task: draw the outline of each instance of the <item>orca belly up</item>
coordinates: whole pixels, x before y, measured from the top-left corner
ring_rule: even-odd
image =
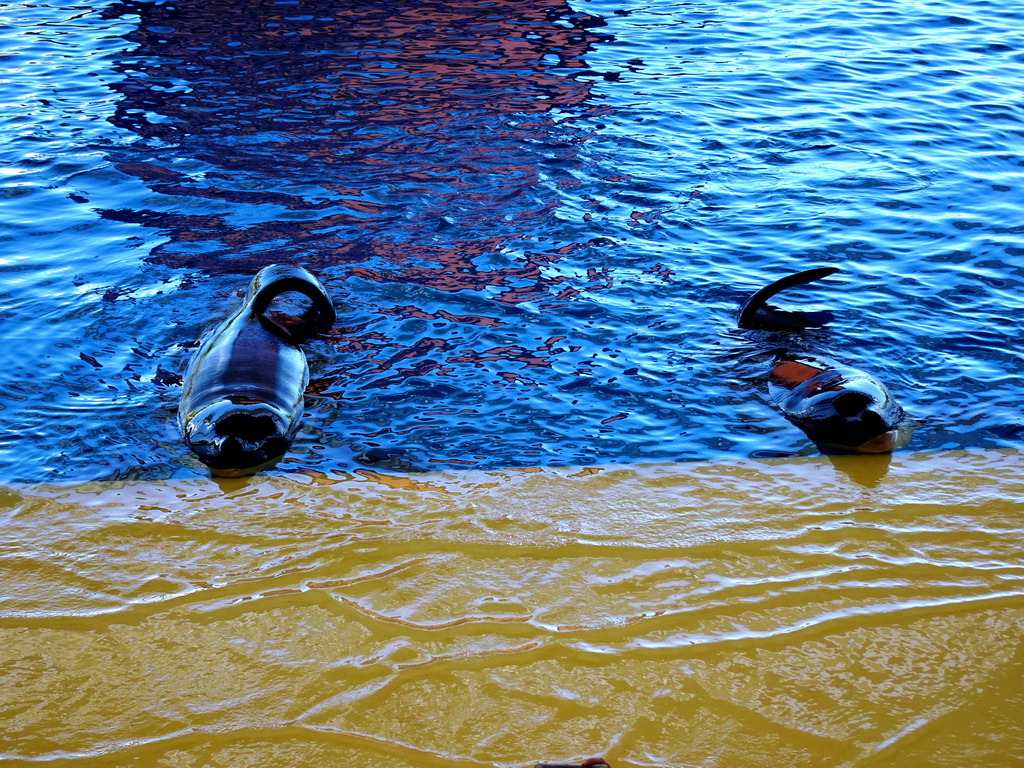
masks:
[[[334,325],[335,312],[323,286],[312,274],[298,267],[275,265],[262,269],[252,280],[241,306],[205,338],[191,360],[185,374],[178,414],[179,426],[188,447],[215,474],[228,477],[249,474],[274,463],[288,450],[300,423],[309,368],[300,343]],[[299,317],[281,318],[268,311],[275,298],[291,291],[303,295],[311,302],[310,308]]]
[[[881,382],[868,373],[823,357],[785,351],[778,354],[768,375],[769,395],[788,420],[799,428],[817,445],[827,452],[886,453],[906,445],[911,430],[904,426],[905,413]],[[739,326],[748,329],[787,333],[825,324],[832,316],[827,313],[807,313],[777,309],[767,303],[772,297],[789,288],[814,282],[837,272],[837,267],[823,267],[803,271],[780,279],[759,290],[744,304],[738,319]]]
[[[826,450],[862,453],[887,453],[903,446],[909,439],[909,430],[902,428],[905,413],[881,382],[867,373],[821,357],[788,355],[776,361],[768,376],[768,394],[789,421],[802,430],[817,445]]]

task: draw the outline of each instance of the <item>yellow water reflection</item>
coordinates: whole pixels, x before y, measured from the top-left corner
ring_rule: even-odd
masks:
[[[343,766],[347,768],[529,765],[601,754],[619,768],[646,766],[1011,766],[1024,762],[1024,458],[1015,452],[975,451],[831,458],[397,476],[370,472],[347,475],[0,489],[0,760],[82,766]]]

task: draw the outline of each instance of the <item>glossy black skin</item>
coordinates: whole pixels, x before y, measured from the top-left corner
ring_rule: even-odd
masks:
[[[819,446],[829,451],[882,453],[892,451],[906,442],[910,431],[901,428],[905,417],[904,411],[881,382],[870,374],[824,357],[783,353],[776,358],[769,376],[769,393],[786,417]],[[766,303],[771,297],[791,287],[817,281],[838,271],[834,266],[808,270],[785,277],[761,289],[743,306],[738,323],[743,328],[773,331],[792,331],[822,325],[832,317],[826,313],[812,314],[780,310]]]
[[[303,408],[303,395],[308,379],[308,364],[298,344],[315,334],[330,329],[336,315],[323,286],[305,269],[275,264],[260,271],[252,281],[241,306],[206,337],[191,360],[185,375],[178,415],[179,425],[188,446],[215,474],[244,475],[278,459],[288,449],[298,427]],[[267,316],[268,305],[280,294],[293,291],[304,295],[313,303],[309,314],[286,326]]]
[[[901,433],[899,429],[904,419],[904,411],[879,380],[862,371],[819,356],[789,356],[776,361],[768,381],[769,394],[788,420],[802,430],[815,444],[830,450],[848,452],[875,453],[888,452],[904,443],[908,435]],[[788,362],[794,362],[819,370],[816,374],[794,385],[777,375]]]

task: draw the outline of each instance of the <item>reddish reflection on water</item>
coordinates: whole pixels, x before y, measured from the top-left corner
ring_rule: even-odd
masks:
[[[118,167],[144,180],[153,191],[172,198],[191,198],[186,206],[175,200],[164,210],[118,210],[106,214],[169,230],[173,241],[154,255],[165,264],[208,271],[250,272],[274,259],[295,258],[320,271],[348,264],[359,277],[379,281],[413,282],[448,291],[545,279],[529,261],[509,268],[486,268],[477,259],[499,251],[513,240],[532,236],[558,203],[533,192],[543,176],[558,176],[556,186],[578,183],[565,170],[586,137],[554,122],[552,112],[587,110],[588,86],[575,76],[587,71],[583,56],[601,37],[591,30],[605,22],[570,9],[566,2],[362,3],[307,2],[226,4],[195,1],[126,5],[112,11],[140,15],[134,58],[121,65],[126,79],[116,87],[125,96],[112,122],[176,149],[169,153],[156,141],[151,158],[131,157]],[[565,246],[537,258],[555,259]]]
[[[591,95],[586,53],[603,39],[604,20],[574,10],[563,0],[540,2],[255,2],[239,5],[190,0],[166,4],[122,4],[108,13],[139,15],[132,56],[119,65],[125,79],[115,87],[124,97],[111,121],[144,139],[114,160],[121,171],[141,179],[157,195],[141,207],[105,210],[104,217],[160,229],[169,237],[150,254],[151,261],[195,274],[252,273],[271,262],[299,263],[317,272],[348,307],[330,339],[333,351],[310,385],[310,394],[362,403],[365,392],[401,387],[407,380],[428,377],[430,397],[437,399],[460,390],[537,384],[530,371],[551,366],[552,357],[581,346],[559,345],[568,335],[557,324],[526,340],[516,306],[528,304],[531,312],[558,313],[583,293],[608,287],[608,275],[598,268],[559,270],[553,265],[609,242],[559,218],[562,191],[578,188],[586,161],[579,156],[590,130],[571,118],[600,116],[602,108]],[[370,416],[369,435],[379,433]]]

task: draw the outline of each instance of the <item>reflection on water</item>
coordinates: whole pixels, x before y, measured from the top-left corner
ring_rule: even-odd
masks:
[[[1023,759],[1021,409],[1020,12],[987,2],[624,4],[603,0],[144,2],[95,5],[17,1],[0,6],[0,482],[0,760],[95,766],[517,766],[605,753],[618,767],[701,765],[1018,765]],[[173,424],[182,370],[203,330],[225,315],[257,268],[283,260],[312,268],[330,287],[342,321],[314,345],[304,426],[285,462],[263,477],[215,482],[188,455]],[[820,457],[768,402],[761,382],[772,341],[735,331],[739,301],[778,274],[820,264],[842,266],[842,281],[793,301],[837,314],[835,323],[792,342],[880,376],[918,424],[909,451],[890,456]]]
[[[885,477],[892,462],[892,454],[865,454],[860,461],[852,462],[841,456],[832,456],[828,457],[838,471],[844,473],[851,481],[868,488],[874,488]]]
[[[5,733],[3,757],[95,766],[177,765],[517,766],[605,753],[617,768],[694,765],[848,766],[852,765],[1011,766],[1023,759],[1024,497],[1021,454],[980,451],[897,454],[887,475],[870,488],[850,481],[878,456],[576,468],[390,475],[368,470],[330,477],[272,476],[241,480],[27,487],[5,491],[0,580],[0,711]]]
[[[762,390],[763,349],[733,328],[737,303],[771,277],[814,264],[841,265],[845,281],[805,299],[838,314],[829,331],[803,338],[804,346],[877,374],[921,423],[911,447],[1020,446],[1020,358],[1014,342],[1022,287],[1017,264],[1023,244],[1010,199],[1019,181],[1018,112],[1007,104],[1020,79],[1014,11],[900,5],[897,26],[881,7],[846,8],[679,5],[640,9],[601,1],[339,3],[271,0],[230,5],[189,0],[56,8],[16,2],[5,6],[7,137],[0,264],[7,365],[0,376],[2,476],[18,480],[188,476],[203,472],[183,451],[171,421],[182,368],[202,330],[224,315],[249,276],[270,261],[293,261],[318,272],[336,296],[342,326],[316,346],[306,425],[281,472],[350,470],[364,463],[407,468],[533,466],[812,453],[815,449],[772,408]]]
[[[531,264],[504,269],[473,261],[508,247],[509,240],[527,238],[555,205],[534,190],[542,174],[572,178],[560,168],[573,163],[581,132],[557,127],[550,113],[582,106],[590,88],[571,77],[585,66],[581,57],[599,37],[588,30],[603,21],[571,10],[564,2],[398,3],[245,3],[227,18],[220,7],[202,2],[183,2],[168,6],[147,3],[113,8],[108,14],[139,13],[140,25],[127,39],[138,46],[119,67],[125,78],[113,87],[123,96],[111,121],[148,140],[149,153],[129,152],[118,168],[140,178],[172,209],[108,210],[104,215],[167,229],[173,238],[154,251],[155,260],[208,272],[256,270],[272,258],[302,261],[319,270],[353,264],[350,274],[369,281],[422,285],[444,291],[507,287],[505,300],[515,304],[515,282],[531,275]],[[188,198],[216,202],[191,213]]]

